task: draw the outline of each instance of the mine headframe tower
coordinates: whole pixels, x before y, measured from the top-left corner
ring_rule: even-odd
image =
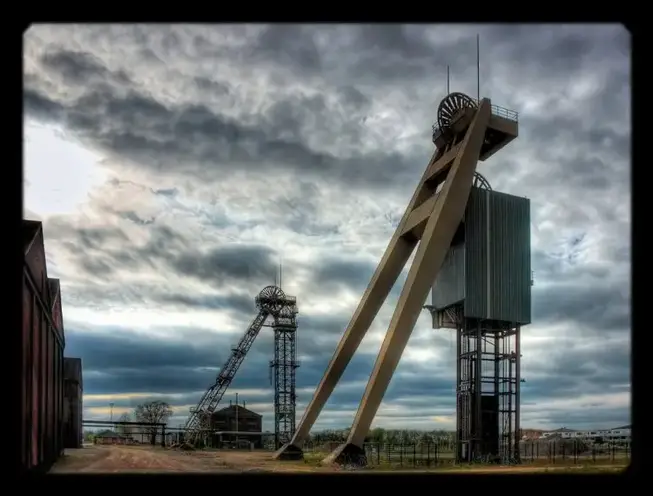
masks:
[[[298,311],[295,297],[285,296],[282,302],[280,311],[274,315],[274,320],[271,326],[274,330],[274,358],[270,363],[271,381],[274,387],[275,432],[275,450],[290,441],[295,432],[296,414],[296,370],[299,366],[296,353],[297,335],[297,317]]]
[[[205,442],[211,432],[211,417],[234,378],[256,338],[268,318],[272,316],[276,321],[282,310],[288,306],[290,301],[296,306],[296,299],[292,297],[287,297],[278,286],[266,286],[255,299],[258,313],[236,346],[232,348],[229,358],[221,368],[214,382],[207,390],[198,402],[197,406],[190,409],[190,414],[184,429],[184,441],[191,443]]]
[[[476,101],[461,93],[450,93],[440,103],[432,137],[436,148],[384,254],[352,318],[339,343],[291,441],[278,450],[274,456],[281,459],[295,459],[303,456],[302,445],[324,406],[392,288],[413,253],[414,257],[386,334],[346,442],[334,450],[323,462],[356,463],[362,465],[367,462],[363,445],[377,411],[433,284],[437,278],[464,214],[473,185],[477,163],[486,160],[518,136],[517,113],[493,105],[487,97]]]
[[[531,322],[530,203],[528,199],[494,191],[482,176],[476,173],[465,212],[432,289],[432,303],[426,307],[432,314],[434,328],[456,330],[456,457],[458,461],[498,461],[512,463],[519,461],[520,400],[520,334],[522,326]]]

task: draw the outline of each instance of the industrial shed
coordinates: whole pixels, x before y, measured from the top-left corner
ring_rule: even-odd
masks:
[[[46,471],[63,452],[62,420],[63,412],[63,355],[65,344],[59,285],[58,279],[48,279],[42,223],[37,221],[23,220],[22,231],[24,252],[22,302],[23,311],[21,337],[21,346],[19,363],[21,380],[20,425],[20,451],[21,467],[25,470],[37,470]]]
[[[82,363],[80,358],[73,358],[65,357],[64,360],[64,424],[64,448],[81,448],[83,439],[82,417],[83,407],[83,398]]]

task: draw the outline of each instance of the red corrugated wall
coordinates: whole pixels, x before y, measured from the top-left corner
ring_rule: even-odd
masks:
[[[26,467],[31,465],[31,439],[32,411],[31,407],[32,401],[32,354],[31,350],[32,346],[32,329],[31,318],[33,305],[32,300],[32,295],[25,283],[23,286],[23,296],[22,355],[21,359],[22,393],[21,410],[22,416],[21,432],[23,433],[21,447],[21,457],[22,465]]]
[[[63,415],[64,393],[63,354],[64,348],[58,346],[58,341],[64,342],[62,303],[61,303],[60,283],[56,282],[56,296],[52,309],[53,319],[56,331],[55,347],[53,368],[55,373],[54,388],[55,392],[54,399],[54,407],[61,421],[54,426],[55,432],[55,449],[62,449],[64,444],[63,433],[63,429],[64,419]]]
[[[21,357],[22,381],[21,430],[22,434],[21,457],[25,469],[38,469],[47,470],[63,451],[61,431],[63,416],[63,357],[64,345],[59,288],[58,281],[48,282],[42,234],[40,230],[26,255],[23,285],[23,302],[22,349]]]

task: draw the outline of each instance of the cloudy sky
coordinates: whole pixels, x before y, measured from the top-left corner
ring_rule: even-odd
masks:
[[[49,276],[62,279],[67,355],[83,358],[85,416],[107,419],[111,401],[116,415],[149,398],[163,398],[175,406],[174,424],[182,423],[255,315],[254,296],[274,280],[277,265],[284,263],[283,290],[297,296],[300,309],[298,391],[298,421],[433,151],[429,130],[446,90],[446,66],[451,65],[451,90],[476,95],[475,34],[481,35],[481,94],[520,114],[520,138],[479,167],[495,189],[532,199],[533,323],[523,329],[523,427],[612,427],[630,422],[630,280],[630,36],[621,26],[471,26],[329,25],[103,26],[41,25],[26,31],[24,50],[25,168],[25,217],[44,221]],[[427,312],[421,315],[374,425],[426,429],[452,428],[454,420],[454,342],[449,331],[432,330]],[[350,426],[400,289],[399,281],[315,428]],[[262,330],[224,402],[239,392],[250,408],[264,414],[265,428],[272,429],[272,395],[267,365],[273,354],[271,329]]]

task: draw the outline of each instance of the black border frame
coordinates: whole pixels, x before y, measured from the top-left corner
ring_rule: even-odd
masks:
[[[142,480],[152,492],[158,485],[172,491],[190,489],[189,483],[193,483],[192,490],[201,491],[202,484],[209,483],[208,491],[219,491],[232,484],[240,484],[240,491],[250,489],[243,484],[251,483],[251,490],[256,490],[255,486],[261,483],[266,491],[283,490],[290,491],[296,487],[302,492],[305,486],[326,490],[330,487],[345,487],[349,485],[353,491],[357,484],[362,484],[365,492],[378,488],[382,491],[394,490],[392,486],[405,489],[407,484],[428,484],[433,477],[438,477],[440,483],[448,482],[433,490],[447,490],[446,485],[461,483],[460,477],[465,478],[465,486],[460,488],[464,492],[472,491],[472,486],[479,484],[483,486],[481,490],[489,493],[491,488],[507,491],[520,482],[530,484],[529,490],[545,490],[538,485],[548,486],[550,481],[557,491],[574,490],[575,481],[583,485],[579,488],[582,492],[591,490],[595,483],[599,484],[599,491],[610,491],[612,485],[617,488],[624,488],[624,482],[628,485],[639,472],[648,455],[643,439],[646,421],[644,417],[645,405],[635,406],[646,401],[644,390],[647,371],[644,366],[646,358],[646,335],[642,325],[637,326],[637,314],[634,310],[638,301],[642,305],[643,298],[636,299],[635,283],[645,283],[649,259],[643,255],[642,245],[635,244],[637,226],[643,226],[644,206],[640,204],[640,211],[636,209],[637,199],[643,204],[647,195],[643,190],[644,184],[642,166],[635,168],[635,163],[642,162],[644,131],[644,113],[641,102],[647,102],[647,97],[643,96],[643,89],[649,87],[643,82],[647,75],[643,37],[637,23],[621,21],[632,34],[631,71],[632,102],[631,107],[632,130],[631,153],[633,166],[631,170],[632,191],[631,198],[632,206],[631,253],[633,266],[637,266],[637,272],[631,269],[632,333],[632,359],[631,364],[632,402],[631,411],[633,429],[631,465],[621,474],[588,474],[583,476],[558,473],[511,475],[450,474],[385,473],[362,471],[357,473],[265,474],[258,473],[228,474],[145,474],[141,475],[125,474],[51,475],[26,474],[20,463],[19,450],[12,448],[20,446],[20,432],[11,425],[19,425],[20,380],[18,362],[20,346],[20,333],[15,331],[22,326],[22,301],[21,297],[23,257],[23,248],[21,232],[23,198],[22,193],[23,115],[22,98],[10,98],[8,104],[13,119],[15,114],[19,125],[9,126],[10,132],[7,160],[11,162],[5,173],[9,176],[8,184],[15,184],[2,196],[7,224],[6,240],[11,248],[10,260],[5,261],[5,267],[9,268],[10,292],[4,302],[9,320],[5,333],[8,337],[10,353],[5,353],[9,363],[10,393],[7,403],[10,413],[5,425],[6,438],[5,451],[12,463],[5,466],[11,475],[17,474],[27,482],[36,482],[39,486],[42,479],[52,491],[58,485],[64,491],[70,483],[82,491],[91,491],[100,484],[108,491],[114,485],[124,491],[130,489],[138,490],[138,485]],[[266,12],[265,6],[255,8],[260,16],[252,16],[250,6],[245,5],[250,15],[207,16],[200,22],[207,23],[211,19],[215,22],[271,22],[275,19],[292,22],[345,22],[397,22],[426,22],[416,16],[400,16],[395,10],[389,17],[384,9],[378,10],[376,4],[373,16],[363,15],[349,4],[345,16],[335,14],[336,9],[329,15],[323,11],[323,16],[311,19],[260,15]],[[66,9],[59,3],[55,14],[41,11],[37,21],[21,21],[10,29],[8,56],[5,60],[18,67],[7,72],[5,81],[16,86],[17,93],[22,93],[22,35],[31,23],[59,18],[71,22],[88,22],[87,16],[66,16]],[[493,16],[497,6],[490,5],[491,11],[475,7],[475,15],[457,16],[437,16],[428,22],[472,22],[515,22],[515,18],[510,21],[512,10],[506,8],[507,15],[500,17]],[[140,15],[133,4],[129,7],[132,14],[130,21],[111,21],[116,22],[150,22],[156,18],[160,22],[180,22],[184,19],[191,23],[194,16]],[[589,19],[585,18],[582,22],[619,22],[607,16],[599,15]],[[556,5],[540,6],[544,14],[555,9]],[[288,489],[284,489],[282,479],[288,479]],[[537,22],[561,22],[563,18]],[[106,16],[101,22],[109,22],[112,16]],[[228,12],[232,9],[223,6],[220,11]],[[99,22],[102,17],[98,17],[92,22]],[[229,7],[238,7],[230,3]],[[568,19],[563,22],[575,22]],[[318,4],[321,8],[326,4]]]

